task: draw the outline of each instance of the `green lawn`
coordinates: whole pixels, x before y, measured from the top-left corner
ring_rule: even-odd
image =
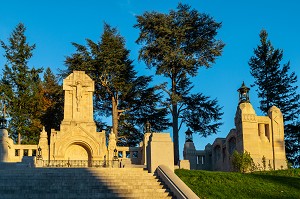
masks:
[[[215,199],[224,198],[228,199],[229,198],[241,199],[246,198],[259,198],[264,199],[268,198],[277,199],[289,198],[290,199],[300,199],[300,169],[283,170],[267,172],[258,172],[246,174],[230,172],[222,172],[200,171],[192,171],[179,169],[174,172],[201,198],[211,198]]]

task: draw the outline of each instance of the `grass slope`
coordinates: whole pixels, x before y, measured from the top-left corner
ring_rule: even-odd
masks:
[[[201,198],[233,198],[244,199],[249,198],[264,199],[268,198],[277,199],[289,198],[290,199],[300,199],[300,169],[295,169],[275,171],[265,172],[258,172],[246,174],[230,172],[224,172],[198,171],[193,170],[193,171],[179,169],[174,172]]]

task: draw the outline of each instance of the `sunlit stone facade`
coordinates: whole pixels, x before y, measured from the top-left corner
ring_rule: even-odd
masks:
[[[232,171],[232,155],[235,150],[241,153],[246,151],[249,152],[255,164],[258,168],[263,169],[263,158],[265,162],[265,169],[284,169],[287,167],[285,150],[284,133],[284,125],[282,113],[278,108],[274,106],[269,109],[267,116],[257,116],[249,100],[248,88],[243,84],[239,92],[244,89],[246,93],[240,93],[240,102],[237,108],[235,118],[235,128],[231,130],[225,138],[216,138],[212,145],[208,143],[205,147],[205,150],[196,150],[193,141],[189,138],[185,143],[183,153],[184,159],[189,160],[191,169],[215,170],[218,171]]]

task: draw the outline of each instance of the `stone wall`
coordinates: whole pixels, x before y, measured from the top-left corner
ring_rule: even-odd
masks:
[[[235,124],[236,128],[231,130],[228,134],[226,138],[217,138],[212,145],[207,145],[205,150],[196,150],[193,142],[186,142],[184,146],[184,159],[190,160],[191,169],[199,169],[223,171],[231,171],[232,169],[231,161],[233,152],[235,150],[241,153],[246,151],[249,152],[254,162],[260,169],[264,169],[262,163],[264,158],[266,163],[266,169],[285,169],[287,166],[286,162],[284,138],[284,126],[282,114],[280,110],[274,106],[270,108],[268,116],[257,116],[252,106],[248,101],[243,103],[240,103],[237,109],[235,117]]]

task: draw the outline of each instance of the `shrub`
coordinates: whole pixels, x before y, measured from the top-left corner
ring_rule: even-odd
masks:
[[[240,153],[235,150],[232,156],[232,163],[234,170],[235,171],[243,173],[247,173],[246,172],[255,170],[255,165],[252,158],[251,159],[250,153],[246,151],[241,153]]]

